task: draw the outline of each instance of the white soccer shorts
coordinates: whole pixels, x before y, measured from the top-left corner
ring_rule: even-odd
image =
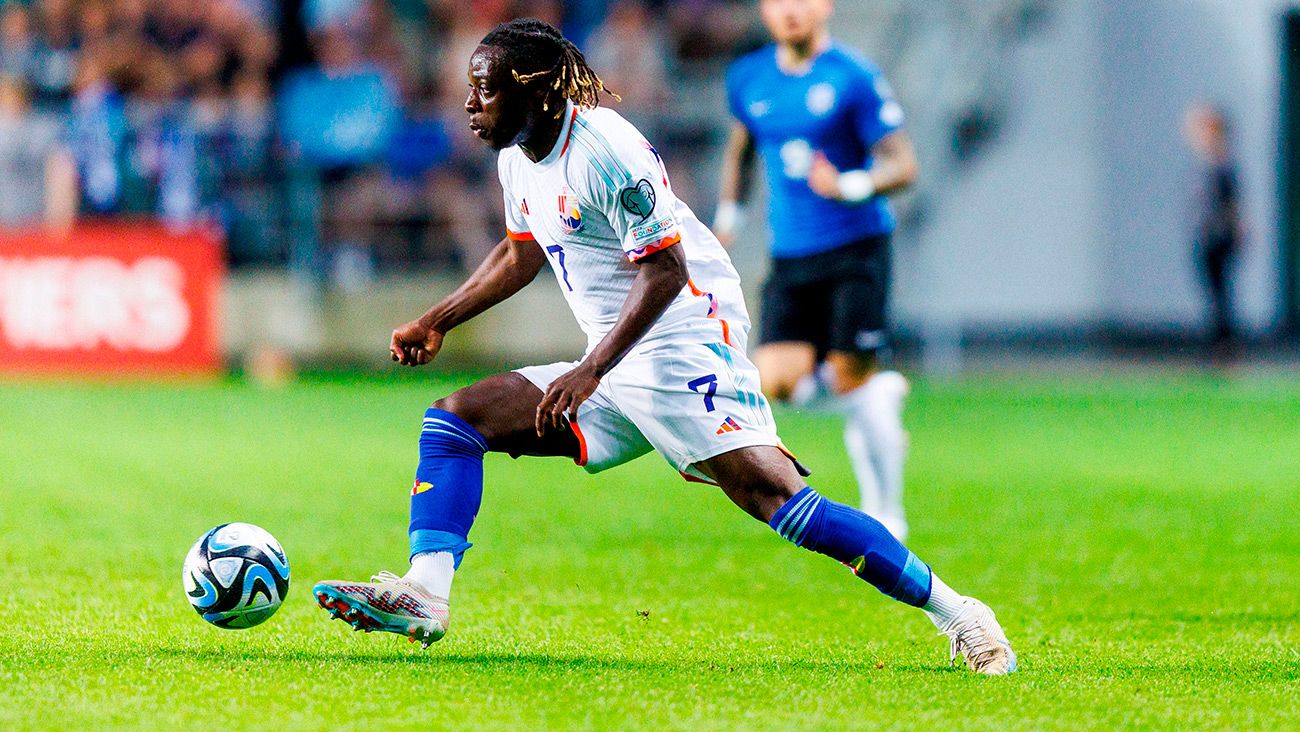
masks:
[[[739,448],[755,446],[781,446],[768,402],[761,393],[758,370],[741,350],[725,344],[671,343],[649,345],[630,354],[603,378],[596,392],[579,407],[575,430],[582,449],[577,463],[593,474],[626,463],[654,449],[687,478],[713,482],[692,466],[702,461]],[[552,381],[576,367],[577,361],[521,368],[517,372],[544,392]]]

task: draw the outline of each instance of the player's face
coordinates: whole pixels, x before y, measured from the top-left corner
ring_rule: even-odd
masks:
[[[469,92],[465,105],[471,131],[495,150],[502,150],[516,143],[524,134],[530,118],[528,96],[512,77],[505,63],[498,63],[501,54],[497,48],[480,46],[471,57],[469,67]]]
[[[1191,108],[1184,116],[1184,135],[1193,151],[1199,156],[1205,159],[1212,159],[1219,148],[1223,143],[1223,135],[1222,126],[1218,116],[1212,109],[1201,106]]]
[[[826,25],[833,10],[833,0],[760,0],[760,12],[762,19],[772,36],[779,44],[803,44],[811,42]]]

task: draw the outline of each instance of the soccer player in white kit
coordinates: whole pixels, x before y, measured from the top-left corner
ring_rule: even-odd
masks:
[[[403,577],[383,571],[367,582],[323,581],[312,589],[320,605],[359,630],[393,632],[427,644],[442,638],[448,627],[450,589],[482,498],[484,453],[568,457],[595,473],[656,450],[687,478],[715,484],[738,506],[794,544],[834,558],[887,595],[925,611],[973,671],[996,675],[1015,671],[1016,657],[989,607],[953,591],[878,522],[853,508],[825,499],[804,481],[807,472],[784,450],[745,347],[750,325],[736,272],[716,238],[674,194],[657,151],[618,113],[597,107],[604,87],[576,47],[544,22],[525,18],[502,24],[488,34],[470,59],[467,110],[473,132],[499,152],[508,232],[487,260],[458,290],[391,335],[392,359],[415,367],[435,358],[446,332],[516,293],[548,265],[589,342],[580,361],[527,368],[489,377],[438,401],[425,413],[414,485],[411,490],[410,569]]]

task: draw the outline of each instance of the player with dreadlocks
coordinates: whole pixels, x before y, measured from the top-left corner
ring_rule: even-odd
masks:
[[[807,472],[782,447],[755,368],[745,353],[750,326],[736,272],[716,238],[674,194],[657,151],[618,113],[598,107],[601,95],[610,93],[576,48],[553,28],[537,20],[515,20],[492,30],[470,58],[467,109],[471,131],[499,152],[499,174],[504,192],[507,235],[461,287],[391,335],[390,356],[404,366],[426,365],[439,353],[447,332],[515,294],[548,265],[588,341],[587,353],[576,362],[529,367],[489,377],[437,401],[424,415],[411,503],[409,570],[403,577],[383,571],[367,582],[324,581],[312,588],[320,605],[358,630],[396,632],[426,645],[443,637],[448,627],[450,588],[482,500],[485,453],[567,457],[594,474],[656,450],[686,478],[715,485],[734,503],[796,545],[831,557],[892,598],[922,609],[950,637],[952,652],[981,674],[1003,674],[1015,670],[1015,655],[989,607],[952,590],[873,518],[824,498],[804,481]]]

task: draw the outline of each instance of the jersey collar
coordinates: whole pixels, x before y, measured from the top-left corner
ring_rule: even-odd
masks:
[[[826,46],[808,60],[806,65],[801,69],[789,70],[782,66],[780,58],[780,44],[772,44],[772,60],[780,74],[788,78],[803,78],[811,74],[818,63],[826,54],[835,48],[836,44],[835,39],[830,39]]]
[[[544,159],[533,164],[543,167],[552,165],[564,155],[569,145],[572,127],[578,111],[574,104],[567,100],[564,112],[564,121],[552,151]]]

